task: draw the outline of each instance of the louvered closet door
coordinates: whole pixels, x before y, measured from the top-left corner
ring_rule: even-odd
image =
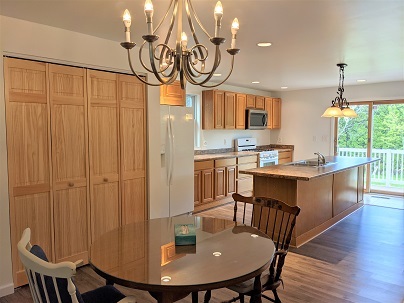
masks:
[[[122,201],[122,224],[127,224],[133,222],[142,221],[147,218],[146,207],[146,132],[145,89],[145,85],[134,76],[124,75],[119,75],[118,90],[120,109],[120,133],[121,155],[121,179]]]
[[[90,187],[91,231],[92,241],[104,233],[119,226],[119,160],[118,106],[117,97],[117,75],[112,73],[89,70],[87,72],[88,96],[89,142],[90,170]]]
[[[76,261],[81,259],[87,264],[88,260],[89,235],[88,230],[88,193],[87,189],[88,185],[87,127],[86,76],[85,69],[49,64],[51,119],[52,153],[53,175],[54,218],[55,238],[55,254],[56,262],[65,261]]]
[[[32,232],[31,242],[41,245],[51,260],[53,260],[52,241],[52,199],[50,179],[50,134],[49,111],[47,91],[47,77],[46,64],[17,59],[5,58],[4,65],[7,131],[8,165],[9,179],[10,215],[14,287],[27,283],[26,275],[19,260],[16,246],[25,228],[30,227]]]

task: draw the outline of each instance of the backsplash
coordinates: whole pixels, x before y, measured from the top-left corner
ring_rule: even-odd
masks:
[[[236,151],[235,148],[221,148],[219,149],[214,149],[198,150],[194,150],[194,155],[214,154],[219,153],[223,153],[234,152]],[[266,148],[271,149],[269,148],[284,149],[290,149],[294,150],[294,145],[274,144],[271,144],[267,145],[261,145],[256,147],[259,148]]]

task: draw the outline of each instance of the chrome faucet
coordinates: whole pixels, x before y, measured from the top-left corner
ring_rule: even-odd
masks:
[[[325,165],[326,163],[326,161],[324,155],[319,152],[315,152],[314,155],[315,153],[318,157],[318,164],[319,166],[321,162],[321,165]]]

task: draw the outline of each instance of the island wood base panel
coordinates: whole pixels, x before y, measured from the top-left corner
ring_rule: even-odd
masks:
[[[311,179],[308,181],[288,179],[283,178],[267,177],[254,175],[254,195],[257,197],[263,196],[278,199],[287,203],[292,206],[298,205],[301,208],[292,237],[291,245],[298,247],[315,237],[363,205],[363,198],[364,180],[363,176],[364,172],[363,165],[335,173]]]

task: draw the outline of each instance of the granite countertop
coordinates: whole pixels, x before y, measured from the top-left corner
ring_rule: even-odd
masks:
[[[194,155],[194,161],[199,161],[214,160],[230,158],[237,157],[241,157],[257,155],[258,153],[259,152],[243,151],[241,152],[234,152],[220,153],[206,154]]]
[[[309,181],[311,179],[320,177],[367,164],[381,160],[377,158],[355,157],[349,157],[329,156],[325,157],[327,162],[335,162],[334,164],[330,164],[324,167],[297,166],[285,164],[264,167],[246,170],[240,170],[241,173],[248,174],[255,176],[278,178]],[[309,160],[318,160],[316,158]]]

